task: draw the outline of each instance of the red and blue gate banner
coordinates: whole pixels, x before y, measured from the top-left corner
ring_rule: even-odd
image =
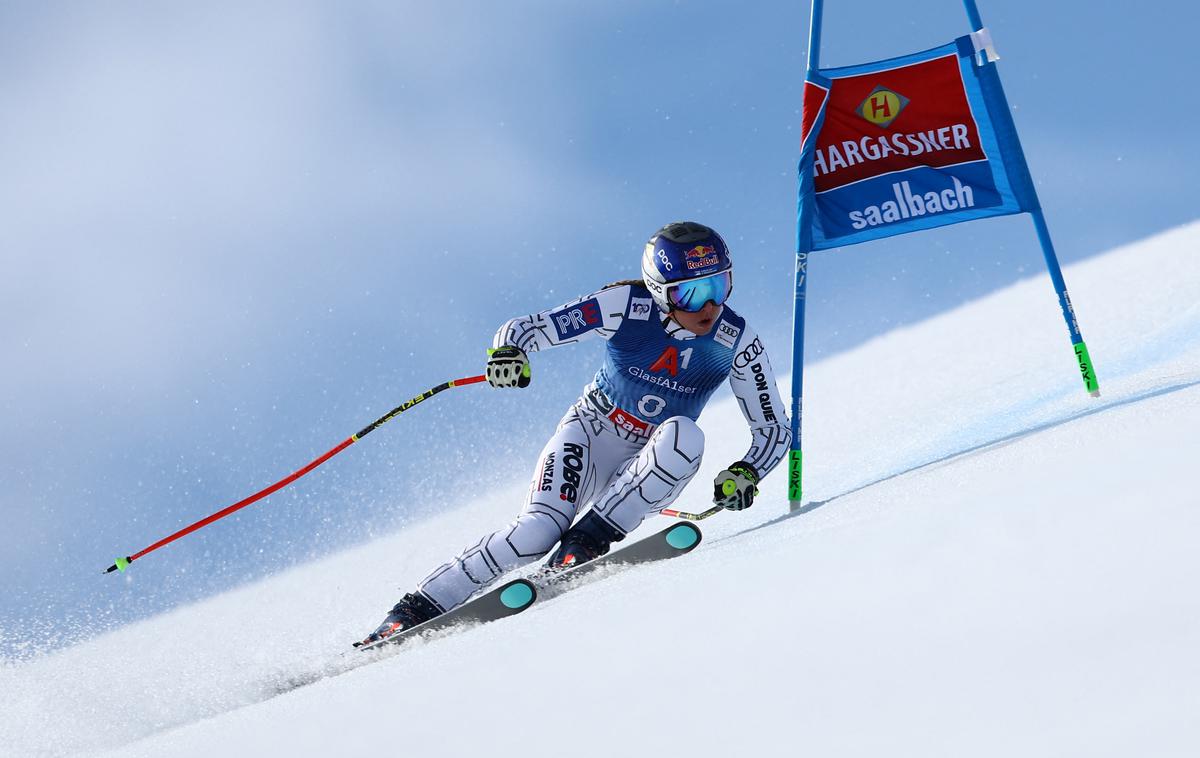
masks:
[[[804,91],[799,206],[799,252],[825,249],[987,217],[1032,211],[1040,207],[994,65],[987,65],[988,50],[980,51],[969,35],[941,47],[879,62],[808,72]]]
[[[974,0],[962,0],[974,33],[940,47],[901,57],[849,67],[821,69],[819,63],[824,0],[811,0],[807,72],[803,100],[792,363],[791,432],[788,497],[792,512],[803,512],[801,429],[803,399],[804,327],[811,252],[982,218],[1029,212],[1064,316],[1084,386],[1092,397],[1099,397],[1099,384],[1079,327],[995,65],[998,58]]]

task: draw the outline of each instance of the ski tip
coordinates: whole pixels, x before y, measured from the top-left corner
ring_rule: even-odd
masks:
[[[671,527],[666,531],[665,540],[669,546],[681,552],[689,552],[699,544],[702,538],[702,533],[696,525],[690,522],[682,522]]]
[[[501,590],[499,597],[501,604],[511,610],[519,610],[531,605],[538,595],[534,584],[525,579],[517,579]]]

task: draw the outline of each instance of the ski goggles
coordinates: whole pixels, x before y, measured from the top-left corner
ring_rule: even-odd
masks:
[[[732,290],[732,271],[725,271],[710,276],[668,284],[665,288],[665,298],[672,308],[692,313],[701,311],[709,301],[719,306],[725,302]]]

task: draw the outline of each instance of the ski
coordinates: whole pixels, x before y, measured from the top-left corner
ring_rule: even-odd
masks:
[[[624,548],[571,568],[554,570],[543,570],[528,577],[516,579],[486,593],[445,614],[381,640],[368,644],[356,643],[355,647],[360,651],[379,649],[387,645],[400,644],[431,632],[444,630],[461,625],[470,625],[494,621],[522,612],[532,605],[541,592],[559,593],[588,575],[602,569],[644,563],[673,558],[690,552],[701,542],[702,534],[698,527],[690,522],[680,522]]]
[[[388,645],[401,644],[428,633],[447,629],[461,625],[471,625],[489,622],[517,614],[527,609],[537,597],[538,590],[534,583],[522,578],[511,581],[472,600],[451,611],[380,640],[368,644],[354,643],[359,651],[373,650]]]
[[[618,566],[626,566],[678,557],[696,549],[702,538],[702,533],[696,525],[690,522],[680,522],[624,548],[579,565],[564,569],[546,569],[530,577],[531,581],[541,591],[551,591],[555,594],[590,574],[603,569]]]

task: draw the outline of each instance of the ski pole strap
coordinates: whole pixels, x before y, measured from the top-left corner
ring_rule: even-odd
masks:
[[[104,573],[116,571],[124,572],[130,563],[151,552],[260,500],[290,484],[319,466],[372,431],[411,407],[436,394],[452,387],[463,386],[485,381],[485,374],[447,382],[431,389],[397,407],[358,433],[350,437],[294,473],[260,491],[182,529],[164,538],[131,556],[117,559]]]

